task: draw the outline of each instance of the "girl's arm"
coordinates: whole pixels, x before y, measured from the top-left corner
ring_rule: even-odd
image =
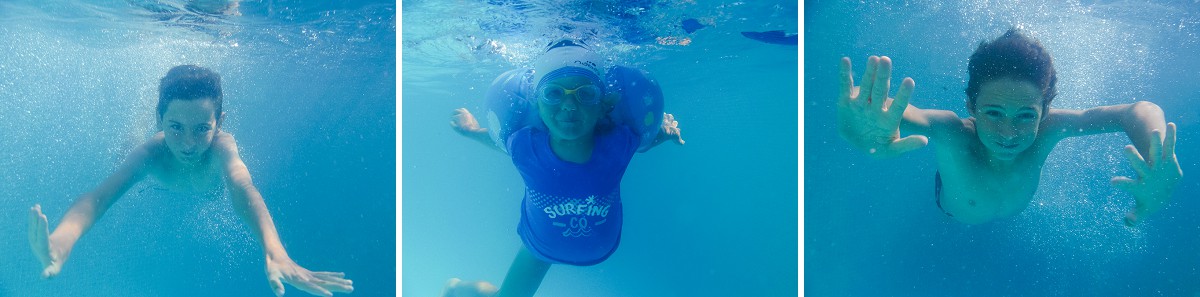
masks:
[[[453,129],[461,135],[481,143],[498,151],[504,152],[492,139],[487,128],[480,127],[478,122],[472,114],[465,108],[459,108],[454,110],[450,124]]]
[[[640,152],[645,152],[660,144],[668,141],[672,141],[680,145],[686,144],[681,135],[681,130],[678,126],[678,122],[672,114],[664,113],[662,123],[658,132],[659,132],[651,145],[639,151]]]
[[[68,257],[78,239],[91,228],[94,223],[134,184],[141,180],[146,174],[153,150],[158,149],[162,139],[161,133],[151,140],[134,149],[116,171],[105,179],[96,189],[79,196],[60,221],[53,233],[49,233],[47,217],[41,212],[40,204],[30,209],[29,239],[31,248],[43,266],[42,278],[55,277],[61,270],[63,264]]]
[[[277,296],[281,296],[284,291],[282,283],[286,282],[308,293],[323,296],[331,296],[333,292],[349,293],[353,290],[351,281],[344,278],[344,273],[324,272],[312,272],[296,264],[288,255],[282,244],[272,219],[261,195],[252,182],[248,169],[238,155],[236,144],[231,134],[220,131],[214,141],[213,148],[222,167],[235,210],[249,226],[254,236],[261,243],[265,255],[266,271],[269,283]]]

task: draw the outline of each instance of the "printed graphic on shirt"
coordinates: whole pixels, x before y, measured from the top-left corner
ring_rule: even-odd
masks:
[[[600,196],[592,195],[580,198],[554,196],[541,193],[531,189],[527,189],[527,196],[534,209],[541,209],[546,219],[537,221],[549,222],[552,226],[563,228],[562,235],[566,237],[587,237],[592,235],[592,228],[606,223],[608,215],[613,203],[618,200],[619,191],[614,191],[607,195]]]

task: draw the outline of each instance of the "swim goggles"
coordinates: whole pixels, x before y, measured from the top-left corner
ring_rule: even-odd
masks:
[[[601,98],[601,91],[599,87],[593,84],[586,84],[569,90],[557,84],[550,83],[545,85],[540,91],[540,100],[544,103],[550,105],[560,105],[569,96],[574,96],[579,103],[585,105],[595,105],[599,103]]]

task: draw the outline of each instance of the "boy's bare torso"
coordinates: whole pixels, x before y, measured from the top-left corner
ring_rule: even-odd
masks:
[[[223,180],[218,159],[219,150],[226,145],[223,141],[231,140],[232,136],[222,131],[214,138],[213,145],[205,152],[205,156],[197,164],[183,164],[176,160],[165,144],[162,132],[160,132],[147,141],[148,148],[147,175],[155,181],[157,185],[171,191],[189,193],[207,192],[219,189]]]
[[[1009,163],[994,162],[990,156],[986,155],[987,150],[979,140],[974,127],[974,119],[961,119],[962,126],[945,129],[934,147],[939,171],[942,181],[942,186],[939,203],[944,210],[959,220],[968,223],[982,222],[998,218],[1012,216],[1024,210],[1032,199],[1038,187],[1041,171],[1047,156],[1057,142],[1057,138],[1040,132],[1032,146],[1018,155]]]

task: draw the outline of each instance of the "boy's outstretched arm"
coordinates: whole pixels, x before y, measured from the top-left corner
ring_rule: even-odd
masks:
[[[1124,152],[1136,173],[1135,177],[1118,176],[1111,180],[1113,185],[1131,193],[1135,197],[1136,203],[1135,208],[1126,215],[1125,223],[1131,226],[1136,224],[1145,216],[1156,212],[1165,206],[1178,182],[1182,177],[1182,172],[1175,155],[1176,127],[1175,123],[1167,123],[1162,109],[1154,103],[1143,101],[1137,103],[1095,107],[1085,110],[1070,110],[1052,109],[1048,131],[1061,133],[1056,137],[1063,138],[1085,135],[1123,131],[1127,134],[1133,144],[1126,146]]]
[[[461,135],[479,142],[498,151],[505,152],[492,140],[487,128],[480,127],[478,122],[472,114],[465,108],[458,108],[453,111],[450,124],[453,129]]]
[[[895,99],[888,97],[891,74],[891,60],[887,57],[870,56],[867,67],[862,78],[862,85],[855,88],[851,72],[851,63],[849,58],[843,58],[841,62],[839,94],[837,105],[837,118],[839,134],[857,148],[867,152],[872,156],[878,158],[893,157],[928,145],[928,138],[923,135],[911,135],[901,139],[899,130],[901,123],[918,114],[905,112],[909,107],[908,103],[915,87],[915,82],[910,78],[904,78]]]
[[[145,176],[151,150],[155,148],[154,141],[150,141],[133,150],[119,168],[92,191],[81,195],[72,205],[51,234],[47,217],[42,213],[40,205],[34,205],[30,210],[28,236],[31,248],[43,267],[42,278],[50,278],[56,276],[61,270],[74,245],[108,209],[114,203],[133,185]]]
[[[322,296],[332,296],[332,292],[349,293],[353,291],[352,282],[344,277],[344,273],[336,272],[313,272],[300,266],[289,257],[282,244],[262,196],[254,186],[247,168],[238,154],[236,144],[231,134],[220,131],[212,144],[221,163],[232,199],[233,206],[237,212],[249,226],[254,235],[262,245],[264,251],[267,277],[272,290],[278,297],[284,294],[284,282],[311,294]]]

